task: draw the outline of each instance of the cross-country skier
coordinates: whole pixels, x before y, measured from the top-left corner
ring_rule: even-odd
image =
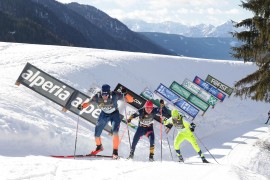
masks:
[[[181,154],[180,149],[180,144],[185,140],[189,141],[192,145],[195,150],[199,155],[204,163],[209,163],[206,159],[199,147],[197,143],[196,139],[193,133],[191,132],[194,132],[196,125],[193,123],[188,123],[188,122],[184,120],[184,116],[179,113],[178,110],[175,109],[171,111],[171,117],[168,119],[163,121],[164,125],[173,124],[178,131],[178,133],[174,141],[174,148],[176,152],[179,159],[179,162],[184,162],[184,160]]]
[[[102,110],[99,116],[95,129],[95,135],[96,149],[89,154],[95,155],[101,151],[103,151],[102,140],[101,142],[101,137],[100,137],[103,130],[109,121],[110,121],[112,125],[113,143],[113,159],[118,159],[118,154],[119,138],[118,133],[120,126],[120,122],[121,122],[118,108],[117,101],[123,98],[123,94],[127,93],[126,92],[125,88],[122,89],[122,93],[117,92],[113,91],[110,91],[110,87],[108,84],[104,84],[101,91],[94,95],[94,96],[89,103],[85,103],[81,105],[77,106],[79,110],[86,108],[94,101],[98,104],[98,107]],[[132,102],[133,98],[128,94],[126,94],[125,97],[127,102]]]
[[[139,117],[139,122],[138,127],[134,136],[129,157],[127,158],[129,159],[133,159],[136,146],[140,138],[145,135],[149,138],[150,144],[150,148],[149,161],[154,161],[154,151],[155,137],[153,128],[154,118],[155,115],[160,113],[162,110],[162,114],[168,114],[169,110],[164,106],[164,102],[162,99],[160,102],[160,107],[162,108],[153,107],[153,103],[149,100],[145,102],[144,108],[138,110],[137,112],[133,114],[128,118],[128,122],[130,123],[133,118]]]
[[[270,111],[269,109],[268,115],[268,119],[266,123],[264,124],[268,124],[268,122],[270,119]]]

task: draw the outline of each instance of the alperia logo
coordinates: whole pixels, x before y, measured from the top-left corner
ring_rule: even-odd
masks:
[[[69,91],[65,90],[66,86],[64,85],[59,86],[51,81],[45,79],[40,73],[40,71],[38,71],[34,73],[32,70],[28,69],[26,72],[22,73],[21,77],[26,80],[30,83],[29,86],[32,87],[40,87],[45,91],[55,96],[64,101],[68,99],[68,98],[71,94]]]

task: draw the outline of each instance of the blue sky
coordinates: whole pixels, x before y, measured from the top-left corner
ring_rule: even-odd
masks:
[[[252,13],[246,10],[239,6],[241,4],[241,0],[90,0],[57,0],[63,3],[77,2],[81,4],[86,4],[91,5],[103,11],[112,17],[119,19],[120,21],[125,18],[138,19],[154,23],[168,21],[172,21],[190,25],[195,25],[203,23],[206,24],[219,25],[229,20],[233,20],[237,22],[252,16]]]

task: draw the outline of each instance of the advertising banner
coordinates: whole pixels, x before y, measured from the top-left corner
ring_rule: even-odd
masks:
[[[198,109],[186,101],[175,93],[173,91],[162,84],[160,84],[156,90],[155,92],[163,97],[185,112],[192,117],[195,118],[199,111]]]
[[[196,76],[193,81],[193,83],[197,84],[199,86],[211,94],[217,98],[221,101],[225,101],[224,100],[226,96],[226,95],[213,86],[209,84],[197,76]]]
[[[194,94],[199,97],[210,105],[214,107],[215,105],[218,101],[218,99],[203,89],[197,85],[195,84],[191,81],[187,79],[185,79],[182,84],[182,86]]]
[[[127,94],[131,95],[133,98],[133,102],[131,103],[127,103],[138,109],[142,109],[140,108],[144,107],[144,105],[146,101],[145,99],[137,94],[126,87],[119,83],[118,84],[114,90],[114,91],[121,92],[122,88],[125,88],[127,92]]]
[[[37,68],[29,63],[27,63],[20,75],[17,81],[18,82],[47,98],[59,105],[63,107],[65,107],[67,103],[76,90],[73,88],[64,83],[49,75],[43,71]]]
[[[224,92],[230,96],[232,94],[233,90],[234,89],[230,87],[218,80],[210,75],[208,75],[205,81],[211,84]]]
[[[54,102],[64,108],[83,118],[89,122],[96,124],[99,115],[101,111],[98,107],[96,103],[91,103],[91,105],[85,109],[80,112],[77,108],[78,105],[84,102],[89,102],[90,97],[82,93],[68,85],[53,77],[29,63],[27,63],[17,80],[16,83],[18,85],[22,84],[27,87],[41,95]],[[106,131],[111,132],[111,126],[107,125],[105,128]]]
[[[188,101],[190,102],[197,107],[203,111],[206,112],[209,107],[209,104],[204,101],[192,93],[190,92],[182,86],[176,82],[175,81],[171,84],[170,89],[171,89],[176,93],[187,100]]]

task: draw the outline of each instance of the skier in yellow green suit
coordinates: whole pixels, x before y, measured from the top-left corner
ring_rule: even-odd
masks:
[[[174,141],[174,148],[179,158],[179,162],[184,162],[184,160],[181,154],[180,149],[180,144],[185,140],[189,141],[192,145],[194,149],[199,155],[204,163],[209,163],[201,151],[199,146],[193,133],[192,133],[195,129],[196,125],[193,123],[191,123],[191,124],[184,120],[184,117],[178,112],[179,111],[175,109],[171,111],[171,116],[169,119],[165,120],[164,121],[164,125],[168,125],[171,124],[175,126],[175,127],[178,131],[178,133]]]

